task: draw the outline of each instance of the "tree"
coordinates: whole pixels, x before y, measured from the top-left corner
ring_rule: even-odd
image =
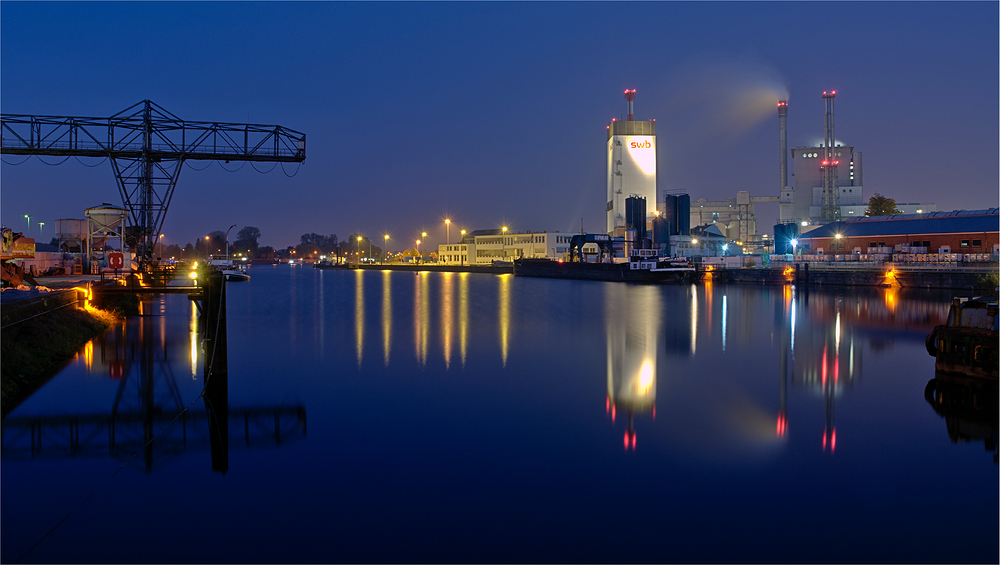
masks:
[[[258,228],[251,226],[245,226],[238,232],[234,247],[239,252],[246,252],[251,257],[256,257],[258,249],[258,240],[261,234]]]
[[[882,216],[903,213],[897,207],[894,199],[883,196],[876,192],[869,200],[869,206],[865,213],[866,216]]]

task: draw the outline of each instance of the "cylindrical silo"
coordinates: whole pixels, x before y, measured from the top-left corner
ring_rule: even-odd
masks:
[[[682,194],[677,197],[677,209],[678,235],[690,235],[690,196],[686,194]]]
[[[678,226],[677,217],[677,196],[673,195],[667,195],[665,201],[664,213],[663,217],[667,224],[665,228],[667,231],[667,235],[678,235],[677,226]]]

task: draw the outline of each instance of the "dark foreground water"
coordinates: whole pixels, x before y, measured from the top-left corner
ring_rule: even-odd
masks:
[[[998,467],[995,461],[996,411],[985,417],[962,389],[947,389],[948,404],[931,405],[924,390],[935,374],[923,337],[947,315],[948,294],[906,294],[884,289],[796,290],[749,286],[649,286],[467,274],[326,271],[282,266],[252,268],[252,281],[228,285],[228,418],[211,426],[202,393],[204,356],[196,309],[184,296],[165,296],[144,304],[145,314],[93,341],[55,378],[7,417],[1,470],[3,562],[525,562],[993,562],[998,561]]]

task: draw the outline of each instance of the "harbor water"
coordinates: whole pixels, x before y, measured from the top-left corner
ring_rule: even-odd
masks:
[[[184,295],[162,295],[143,302],[143,312],[89,343],[58,374],[5,419],[0,480],[3,562],[959,562],[998,562],[997,407],[963,406],[948,410],[924,392],[936,374],[923,338],[948,315],[949,293],[878,288],[796,289],[790,286],[724,285],[651,285],[525,278],[488,274],[328,270],[282,265],[250,268],[251,281],[226,285],[228,388],[221,398],[204,398],[206,358],[220,340],[206,340],[197,306]]]

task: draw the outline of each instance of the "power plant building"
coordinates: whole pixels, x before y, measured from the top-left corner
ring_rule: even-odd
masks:
[[[633,113],[634,90],[625,90],[625,96],[628,102],[628,115],[625,121],[612,120],[607,129],[607,221],[606,228],[609,236],[625,236],[627,222],[625,200],[633,196],[644,198],[648,204],[646,208],[646,221],[651,220],[655,206],[651,204],[657,202],[657,162],[655,120],[645,121],[635,121]]]

